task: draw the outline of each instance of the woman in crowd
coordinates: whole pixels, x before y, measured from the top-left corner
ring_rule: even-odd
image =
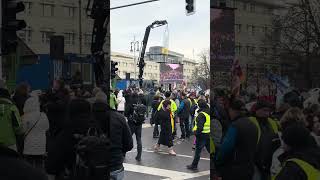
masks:
[[[171,112],[171,105],[170,107],[171,102],[169,100],[165,100],[163,103],[163,107],[162,108],[157,114],[154,121],[159,122],[159,123],[161,127],[160,136],[158,142],[155,146],[154,149],[156,152],[160,150],[160,145],[163,145],[168,146],[169,150],[168,153],[171,155],[176,155],[176,154],[173,149],[173,135],[174,125]]]
[[[283,132],[284,131],[285,131],[287,127],[297,124],[303,127],[307,127],[307,123],[305,117],[303,113],[299,108],[295,107],[287,110],[280,120],[280,124]],[[281,163],[279,159],[279,158],[285,151],[284,147],[284,143],[282,141],[282,146],[278,149],[277,149],[273,155],[273,159],[271,169],[271,173],[274,177],[281,169]],[[305,141],[310,141],[315,147],[316,145],[316,143],[313,137],[310,139]],[[281,133],[280,136],[281,138]]]
[[[40,112],[40,105],[38,96],[29,97],[25,103],[23,111],[24,111],[24,115],[22,117],[22,121],[25,133],[24,140],[24,147],[23,154],[27,161],[35,167],[40,168],[44,168],[43,164],[46,151],[46,132],[49,128],[49,124],[48,119],[45,113]]]
[[[117,105],[118,103],[117,111],[121,113],[122,114],[124,114],[125,106],[125,99],[123,95],[123,90],[121,90],[118,92],[117,99]]]

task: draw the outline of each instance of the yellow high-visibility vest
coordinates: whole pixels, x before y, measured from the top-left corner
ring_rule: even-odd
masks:
[[[268,118],[268,122],[271,128],[276,135],[279,131],[279,126],[280,126],[278,122],[270,118]],[[249,117],[249,120],[257,127],[258,131],[258,137],[257,144],[259,143],[261,135],[261,128],[256,118],[257,117]]]
[[[194,131],[198,130],[197,129],[197,118],[201,113],[205,115],[206,119],[206,121],[203,128],[202,133],[206,134],[209,133],[210,133],[210,115],[204,112],[200,112],[195,118],[195,124],[193,130]]]
[[[295,163],[303,170],[307,177],[307,180],[316,180],[320,179],[320,170],[318,169],[317,169],[310,164],[302,160],[295,158],[291,158],[293,159],[288,159],[285,163],[289,162],[293,162]],[[276,178],[278,174],[276,176],[272,177],[273,180],[276,179]]]
[[[178,111],[177,110],[177,106],[175,102],[174,101],[170,99],[171,105],[171,111],[174,115],[174,112]],[[159,105],[157,109],[157,111],[160,111],[163,106],[163,102],[166,100],[162,100]]]

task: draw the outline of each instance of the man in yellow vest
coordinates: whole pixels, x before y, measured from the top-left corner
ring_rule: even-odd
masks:
[[[282,162],[283,166],[282,170],[272,179],[279,180],[320,180],[320,151],[319,147],[314,146],[310,139],[312,138],[308,129],[303,126],[299,124],[293,124],[284,130],[282,134],[282,139],[284,143],[284,147],[285,153],[280,156],[279,159]]]
[[[187,169],[192,170],[197,170],[199,161],[200,161],[200,156],[203,148],[206,147],[207,150],[210,154],[210,110],[205,100],[201,99],[198,102],[198,104],[199,108],[197,116],[195,118],[195,124],[193,128],[193,131],[197,139],[196,142],[196,146],[194,158],[192,164],[187,166]]]
[[[256,156],[255,156],[256,174],[260,174],[262,180],[270,180],[271,174],[270,170],[272,162],[272,156],[275,150],[280,147],[280,141],[278,133],[280,128],[279,122],[271,118],[271,113],[273,108],[271,104],[264,100],[258,100],[254,108],[255,110],[255,115],[249,118],[251,122],[255,125],[258,131],[257,150]]]

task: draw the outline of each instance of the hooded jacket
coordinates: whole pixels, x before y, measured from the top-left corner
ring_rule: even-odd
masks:
[[[40,112],[40,105],[38,97],[30,97],[30,98],[26,100],[23,110],[24,111],[24,115],[22,116],[22,120],[23,128],[26,133],[24,143],[24,150],[23,154],[28,155],[44,155],[46,152],[46,132],[49,128],[49,124],[48,119],[45,113]]]
[[[116,110],[123,112],[125,109],[125,101],[126,103],[124,96],[123,97],[123,92],[124,91],[120,90],[117,97],[118,105],[118,109]]]

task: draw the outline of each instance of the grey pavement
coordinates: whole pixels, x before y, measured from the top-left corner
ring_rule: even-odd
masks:
[[[153,152],[153,145],[159,140],[152,137],[153,128],[147,123],[143,125],[142,136],[142,143],[143,147],[142,160],[140,163],[135,160],[136,152],[136,147],[135,136],[133,136],[134,142],[134,146],[133,150],[127,153],[126,158],[124,163],[125,171],[125,180],[181,180],[186,179],[209,180],[210,163],[209,154],[205,149],[202,153],[200,163],[199,161],[198,171],[194,172],[186,169],[186,165],[192,164],[193,157],[193,153],[194,153],[192,149],[193,137],[188,140],[181,141],[176,139],[174,142],[174,149],[178,156],[171,156],[167,154],[167,147],[162,147],[160,152]],[[178,138],[180,133],[180,128],[178,123]]]

